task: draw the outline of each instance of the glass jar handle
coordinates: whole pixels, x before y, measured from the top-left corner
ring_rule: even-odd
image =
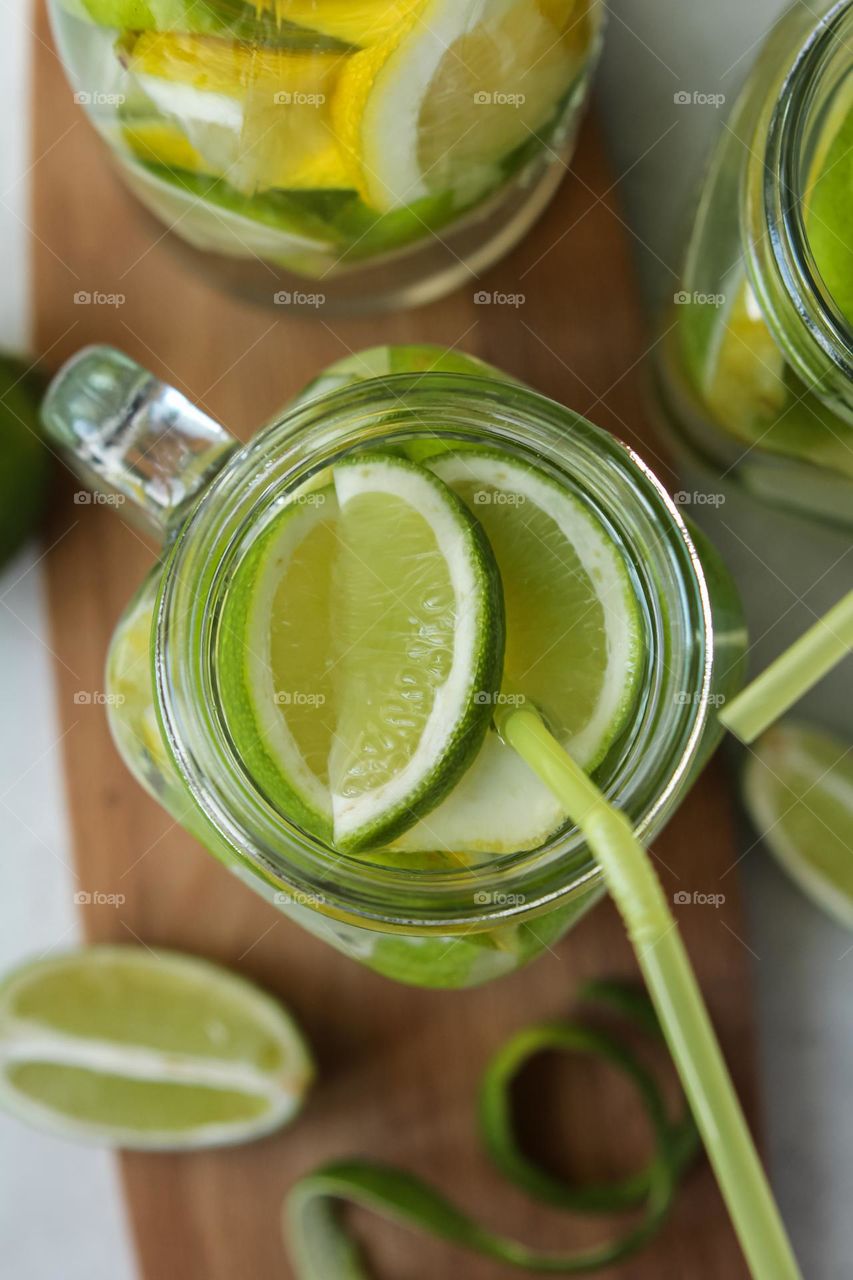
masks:
[[[127,517],[164,543],[182,520],[188,503],[208,484],[237,444],[232,437],[177,390],[159,380],[119,350],[104,346],[85,348],[60,369],[48,389],[41,412],[48,437],[60,448],[70,466],[87,486],[99,492],[128,499]]]

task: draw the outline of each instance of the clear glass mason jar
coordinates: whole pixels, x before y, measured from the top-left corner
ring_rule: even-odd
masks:
[[[217,624],[237,564],[281,502],[298,500],[321,470],[348,452],[409,442],[476,441],[535,463],[590,506],[623,551],[642,610],[647,657],[640,691],[629,722],[595,773],[598,782],[647,839],[669,818],[720,735],[714,711],[740,684],[745,639],[738,599],[724,568],[703,538],[695,541],[661,485],[633,451],[571,412],[468,357],[424,348],[380,348],[332,367],[271,425],[242,448],[173,390],[109,348],[93,348],[78,355],[57,377],[46,400],[45,419],[51,434],[87,482],[131,500],[125,504],[164,544],[163,554],[117,626],[108,664],[111,724],[119,750],[136,777],[167,810],[242,879],[315,935],[385,976],[422,986],[458,987],[481,983],[517,968],[559,938],[601,895],[600,875],[578,831],[566,825],[539,848],[481,857],[463,868],[453,856],[370,853],[369,859],[342,855],[271,807],[228,733],[217,686]]]
[[[222,283],[259,301],[360,310],[423,303],[469,280],[517,243],[547,203],[563,175],[601,43],[603,0],[335,0],[48,0],[56,41],[79,101],[113,150],[124,178],[136,195]]]
[[[683,481],[682,500],[711,534],[743,592],[756,670],[764,667],[850,588],[850,550],[853,525],[853,269],[849,224],[851,167],[848,158],[846,200],[838,202],[839,228],[827,221],[826,175],[843,173],[834,150],[853,128],[853,1],[827,5],[795,4],[775,26],[758,58],[715,151],[702,192],[683,271],[654,368],[655,400]],[[853,714],[845,670],[840,668],[808,695],[803,707],[829,727],[853,737]]]

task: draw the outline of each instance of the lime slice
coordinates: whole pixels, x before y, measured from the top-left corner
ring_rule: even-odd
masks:
[[[359,190],[369,206],[382,211],[403,206],[436,191],[454,189],[464,202],[500,180],[499,161],[552,118],[578,67],[578,55],[569,36],[561,32],[533,0],[484,0],[464,5],[455,0],[424,0],[385,40],[348,58],[338,82],[332,106],[333,122],[342,147],[357,164]]]
[[[476,756],[491,719],[494,692],[499,684],[503,651],[503,613],[499,575],[481,529],[464,506],[431,472],[403,459],[375,454],[349,458],[335,468],[335,486],[341,513],[341,552],[338,559],[336,596],[339,612],[338,715],[329,764],[336,847],[355,850],[387,842],[440,802]]]
[[[797,723],[773,726],[753,746],[744,771],[743,788],[745,802],[752,821],[774,855],[796,884],[820,907],[847,928],[853,928],[853,757],[850,746],[829,735]]]
[[[476,512],[493,549],[504,586],[506,614],[506,649],[502,698],[531,700],[544,714],[552,731],[585,769],[594,769],[627,723],[642,675],[644,647],[641,615],[633,585],[620,551],[591,511],[555,481],[522,461],[492,451],[462,450],[433,458],[427,465]],[[397,842],[400,849],[491,853],[512,852],[539,846],[565,818],[556,800],[511,748],[490,733],[477,760],[447,800]]]
[[[224,610],[220,660],[220,687],[233,740],[251,776],[281,813],[321,837],[332,838],[332,811],[328,767],[336,716],[334,659],[333,568],[339,545],[337,498],[331,486],[302,490],[259,539],[239,567]]]
[[[43,388],[40,379],[21,362],[13,358],[0,356],[0,566],[8,559],[34,530],[45,506],[50,472],[50,456],[42,441],[39,420],[39,405]]]
[[[206,961],[182,955],[117,946],[101,946],[23,965],[0,984],[0,1103],[22,1119],[67,1137],[136,1149],[188,1149],[247,1141],[279,1128],[297,1112],[314,1073],[311,1058],[303,1038],[290,1016],[273,1000],[250,983]]]
[[[329,115],[330,97],[344,61],[340,54],[320,51],[294,51],[264,48],[200,36],[153,32],[140,34],[121,55],[140,88],[160,112],[178,127],[211,174],[224,176],[235,189],[249,193],[270,189],[345,189],[354,186],[354,175],[330,128]]]

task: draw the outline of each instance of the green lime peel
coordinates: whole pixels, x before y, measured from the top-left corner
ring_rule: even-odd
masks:
[[[541,1273],[573,1275],[609,1268],[647,1244],[667,1216],[683,1173],[699,1149],[698,1133],[688,1110],[672,1118],[658,1082],[620,1036],[578,1020],[545,1023],[521,1030],[499,1049],[487,1066],[479,1093],[479,1122],[484,1144],[494,1164],[510,1181],[539,1201],[573,1213],[609,1214],[642,1207],[642,1217],[622,1234],[592,1248],[565,1253],[545,1252],[501,1236],[477,1224],[430,1185],[400,1169],[362,1160],[333,1161],[298,1181],[286,1200],[283,1227],[298,1280],[370,1280],[372,1273],[337,1212],[338,1202],[360,1205],[390,1220],[506,1264]],[[620,1072],[634,1088],[652,1129],[655,1148],[646,1166],[630,1176],[604,1185],[574,1186],[559,1180],[529,1160],[520,1147],[515,1132],[511,1095],[514,1080],[532,1058],[547,1051],[596,1057]],[[592,982],[581,990],[582,999],[609,1007],[642,1034],[661,1040],[660,1027],[646,995],[640,989],[613,982]]]

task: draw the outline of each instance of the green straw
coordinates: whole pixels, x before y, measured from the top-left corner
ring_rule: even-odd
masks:
[[[552,791],[584,835],[601,868],[606,887],[620,911],[739,1240],[754,1280],[799,1280],[801,1275],[736,1095],[692,967],[655,870],[625,815],[611,807],[599,790],[550,733],[537,713],[528,707],[502,709],[496,718],[499,732]]]
[[[853,649],[853,590],[845,596],[758,677],[741,691],[719,714],[720,723],[746,744],[753,742],[763,731],[780,718],[809,690]]]

